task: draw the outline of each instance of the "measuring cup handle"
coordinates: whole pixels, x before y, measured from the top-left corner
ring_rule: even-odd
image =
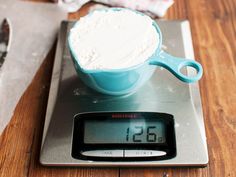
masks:
[[[163,51],[162,51],[157,55],[159,56],[155,56],[150,60],[150,64],[152,65],[156,65],[161,66],[165,68],[175,75],[177,78],[184,82],[190,83],[198,81],[202,76],[203,72],[202,65],[194,60],[192,60],[181,58],[175,57]],[[198,73],[194,76],[188,76],[181,73],[181,68],[187,66],[189,66],[195,68],[197,72]]]

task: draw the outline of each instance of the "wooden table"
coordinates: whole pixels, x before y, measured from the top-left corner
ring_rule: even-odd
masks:
[[[200,82],[200,86],[204,113],[209,155],[210,160],[207,168],[75,168],[43,167],[38,163],[41,139],[44,121],[53,62],[54,58],[55,48],[50,52],[32,82],[16,107],[14,115],[10,123],[0,138],[0,177],[24,177],[28,176],[37,177],[45,176],[50,177],[70,177],[74,176],[87,177],[170,177],[186,177],[184,176],[197,177],[201,176],[208,177],[236,177],[236,72],[236,0],[198,0],[194,1],[186,0],[175,0],[175,3],[169,10],[164,19],[188,19],[190,22],[196,59],[202,63],[204,70],[204,75]],[[77,13],[68,15],[70,19],[78,19],[81,15],[85,15],[90,4],[85,6]]]

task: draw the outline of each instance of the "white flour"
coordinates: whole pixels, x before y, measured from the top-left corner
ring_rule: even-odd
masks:
[[[88,16],[81,18],[75,27],[71,29],[71,46],[82,68],[87,69],[121,69],[137,65],[148,59],[155,51],[158,46],[159,40],[159,35],[152,24],[152,20],[150,17],[141,15],[129,10],[122,10],[120,11],[96,11]]]

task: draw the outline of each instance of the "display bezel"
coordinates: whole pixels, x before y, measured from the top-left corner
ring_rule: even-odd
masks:
[[[91,113],[87,113],[77,114],[74,118],[73,134],[72,145],[72,157],[78,159],[89,160],[93,160],[100,161],[98,160],[113,161],[121,161],[144,160],[161,160],[168,159],[172,158],[176,156],[176,147],[174,125],[174,120],[173,115],[165,113],[141,112],[93,112]],[[115,143],[109,144],[105,143],[93,144],[89,143],[89,144],[84,143],[84,124],[87,119],[94,120],[100,120],[104,121],[108,119],[145,119],[158,121],[163,123],[165,127],[165,133],[166,139],[165,143],[131,143],[133,144],[125,143]],[[86,156],[81,153],[85,151],[96,150],[118,150],[116,149],[125,150],[154,150],[163,151],[167,154],[163,156],[149,157],[96,157]]]

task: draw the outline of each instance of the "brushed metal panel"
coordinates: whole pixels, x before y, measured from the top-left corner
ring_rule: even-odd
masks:
[[[70,56],[66,39],[69,30],[72,26],[74,22],[68,21],[63,21],[59,36],[55,60],[47,110],[41,150],[40,159],[41,164],[49,166],[148,166],[205,166],[208,162],[208,156],[205,132],[201,101],[198,84],[187,84],[180,81],[167,71],[161,68],[158,68],[151,79],[141,88],[135,94],[116,97],[100,94],[85,86],[77,76]],[[173,114],[175,118],[175,124],[177,147],[177,156],[173,159],[158,161],[128,162],[110,162],[102,161],[97,162],[93,161],[78,160],[71,157],[71,150],[73,119],[74,115],[83,112],[92,112],[94,111],[131,111],[164,112]],[[164,49],[175,56],[190,58],[194,57],[190,30],[188,21],[157,21],[163,33],[163,39]],[[184,73],[192,74],[192,70],[186,69]]]

